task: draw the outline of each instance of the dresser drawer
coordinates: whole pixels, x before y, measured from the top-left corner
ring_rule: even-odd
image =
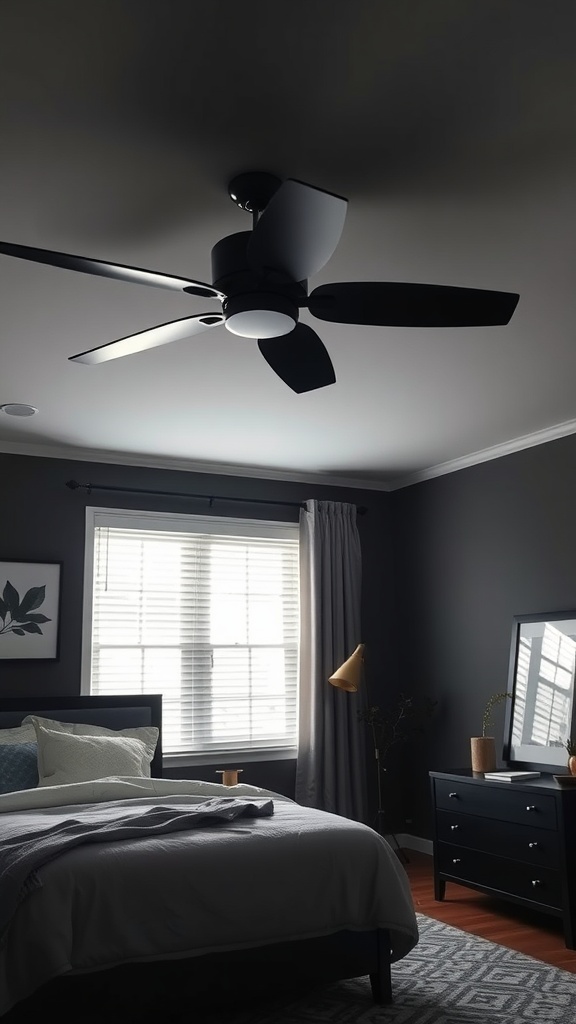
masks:
[[[492,786],[440,779],[434,779],[436,806],[442,809],[494,819],[501,821],[523,824],[532,824],[538,828],[557,830],[556,800],[554,796],[515,788],[511,791],[504,788],[509,784],[497,782]]]
[[[534,865],[540,865],[556,869],[559,864],[559,838],[558,833],[550,829],[539,828],[530,824],[520,825],[510,821],[504,822],[467,814],[463,814],[447,810],[438,810],[436,815],[437,835],[439,841],[485,852]]]
[[[437,850],[439,871],[463,882],[463,884],[472,883],[492,890],[497,894],[520,897],[551,908],[561,908],[562,899],[560,873],[546,867],[529,865],[454,845],[439,843]]]

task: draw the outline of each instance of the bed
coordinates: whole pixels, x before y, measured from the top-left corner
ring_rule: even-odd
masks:
[[[78,999],[134,1007],[137,996],[144,1002],[132,1019],[148,1020],[144,1008],[177,1003],[179,989],[209,994],[250,978],[258,991],[288,978],[316,982],[369,975],[375,1002],[392,1001],[391,963],[409,954],[419,939],[407,875],[390,845],[367,826],[299,804],[282,795],[245,784],[229,787],[215,783],[162,779],[162,699],[155,696],[0,698],[0,843],[9,867],[0,869],[0,882],[10,883],[0,894],[0,1022],[14,1024],[53,1004],[61,1019],[78,1019]]]

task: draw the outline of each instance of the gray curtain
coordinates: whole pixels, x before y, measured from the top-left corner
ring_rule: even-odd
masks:
[[[296,779],[296,801],[361,821],[366,821],[366,780],[365,727],[357,717],[364,694],[344,692],[329,684],[327,679],[350,655],[362,640],[360,618],[361,584],[361,549],[354,504],[308,500],[300,515],[301,637],[299,721],[299,745]]]

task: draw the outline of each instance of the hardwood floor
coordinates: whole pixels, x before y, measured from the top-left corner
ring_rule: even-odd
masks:
[[[566,948],[560,919],[538,914],[489,897],[475,891],[450,882],[446,883],[446,896],[444,901],[438,902],[434,900],[432,857],[410,850],[405,850],[408,862],[405,866],[410,882],[415,908],[417,912],[528,955],[562,969],[576,974],[576,950],[570,950]]]

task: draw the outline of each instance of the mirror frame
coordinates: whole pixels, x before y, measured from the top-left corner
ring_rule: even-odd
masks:
[[[542,746],[534,744],[522,744],[527,756],[521,760],[514,758],[512,744],[512,730],[516,700],[516,678],[521,627],[525,624],[541,622],[561,622],[567,619],[576,619],[576,611],[557,612],[515,616],[513,620],[507,691],[512,694],[512,699],[506,701],[504,732],[503,761],[512,769],[522,769],[538,771],[548,774],[568,773],[568,753],[564,747],[549,746],[550,758],[545,764],[538,759],[542,754]],[[570,735],[576,739],[576,680],[574,682],[570,719]],[[558,758],[554,757],[558,750]],[[576,640],[576,630],[574,635]]]

